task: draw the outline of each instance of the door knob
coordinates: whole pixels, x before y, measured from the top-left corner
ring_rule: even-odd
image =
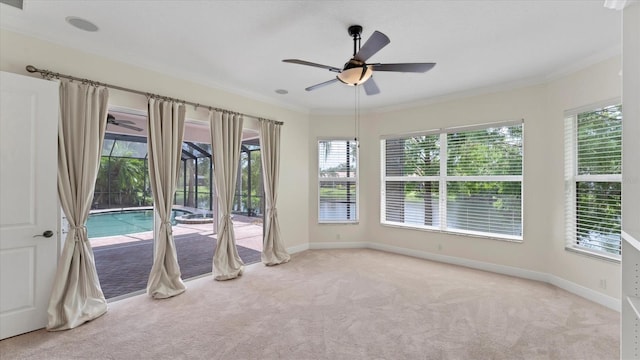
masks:
[[[35,235],[32,237],[38,237],[42,236],[43,237],[48,238],[52,237],[54,233],[50,230],[47,230],[42,233],[42,234]]]

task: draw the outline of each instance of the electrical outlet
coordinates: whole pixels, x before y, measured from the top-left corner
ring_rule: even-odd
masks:
[[[341,236],[338,232],[335,237],[337,239],[335,240],[340,240],[341,238]]]
[[[437,249],[439,250],[437,251],[442,251],[442,244],[439,243]]]
[[[599,283],[599,287],[602,289],[606,289],[607,287],[607,283],[606,279],[600,279]]]

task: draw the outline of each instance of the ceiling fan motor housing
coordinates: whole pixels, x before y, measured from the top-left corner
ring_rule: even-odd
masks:
[[[344,66],[342,72],[337,75],[336,78],[343,83],[350,86],[356,86],[364,83],[372,76],[372,69],[366,65],[364,61],[359,60],[355,58],[360,48],[361,35],[363,28],[359,25],[351,25],[348,29],[348,33],[353,39],[353,58],[348,61]]]
[[[347,85],[355,86],[362,84],[370,78],[372,74],[372,68],[368,66],[363,62],[355,59],[351,59],[350,61],[345,64],[343,71],[336,76],[338,80]]]

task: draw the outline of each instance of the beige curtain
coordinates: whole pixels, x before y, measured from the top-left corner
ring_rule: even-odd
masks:
[[[51,331],[70,329],[103,315],[107,310],[107,304],[99,283],[92,250],[85,225],[90,211],[100,159],[107,119],[108,92],[106,88],[99,88],[92,85],[69,82],[60,82],[60,114],[58,130],[58,171],[57,178],[59,197],[63,211],[69,224],[69,228],[59,261],[48,308],[48,322],[47,329]]]
[[[210,117],[211,141],[213,153],[213,162],[216,190],[218,201],[218,220],[217,247],[213,259],[213,271],[215,280],[229,280],[242,275],[244,265],[238,254],[235,242],[235,238],[231,215],[239,162],[242,137],[243,119],[240,115],[216,111],[210,111]]]
[[[276,123],[268,120],[260,119],[260,140],[262,168],[264,182],[265,204],[266,213],[264,227],[263,251],[261,257],[264,264],[270,266],[288,262],[290,257],[285,248],[280,236],[280,231],[276,206],[277,202],[279,176],[280,154],[280,144],[281,124]]]
[[[149,175],[156,216],[154,243],[154,259],[147,286],[147,294],[157,299],[171,297],[184,292],[186,288],[181,278],[170,218],[177,181],[179,175],[185,118],[185,108],[183,104],[150,98],[148,104],[148,151]]]

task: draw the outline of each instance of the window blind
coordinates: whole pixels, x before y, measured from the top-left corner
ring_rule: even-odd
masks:
[[[466,129],[446,129],[433,135],[386,137],[381,140],[382,165],[383,173],[382,185],[381,223],[417,228],[424,228],[518,239],[522,238],[522,122],[501,125],[491,125]]]
[[[494,127],[476,130],[447,133],[447,176],[450,181],[447,182],[447,228],[462,230],[483,234],[498,234],[518,237],[522,237],[522,208],[521,203],[522,183],[522,124],[510,126]]]
[[[318,219],[319,223],[358,222],[358,168],[357,164],[358,158],[358,146],[355,140],[319,140],[318,145],[319,202]]]
[[[447,176],[477,176],[522,175],[522,125],[508,127],[490,128],[482,130],[458,132],[447,134]]]
[[[386,181],[382,197],[385,204],[384,221],[389,223],[408,224],[418,227],[434,227],[440,225],[439,204],[440,147],[440,134],[408,136],[383,140],[384,151],[383,166]]]
[[[622,141],[622,110],[620,105],[612,105],[566,117],[565,122],[565,139],[566,143],[565,154],[566,180],[567,246],[618,258],[621,253],[621,191]]]

